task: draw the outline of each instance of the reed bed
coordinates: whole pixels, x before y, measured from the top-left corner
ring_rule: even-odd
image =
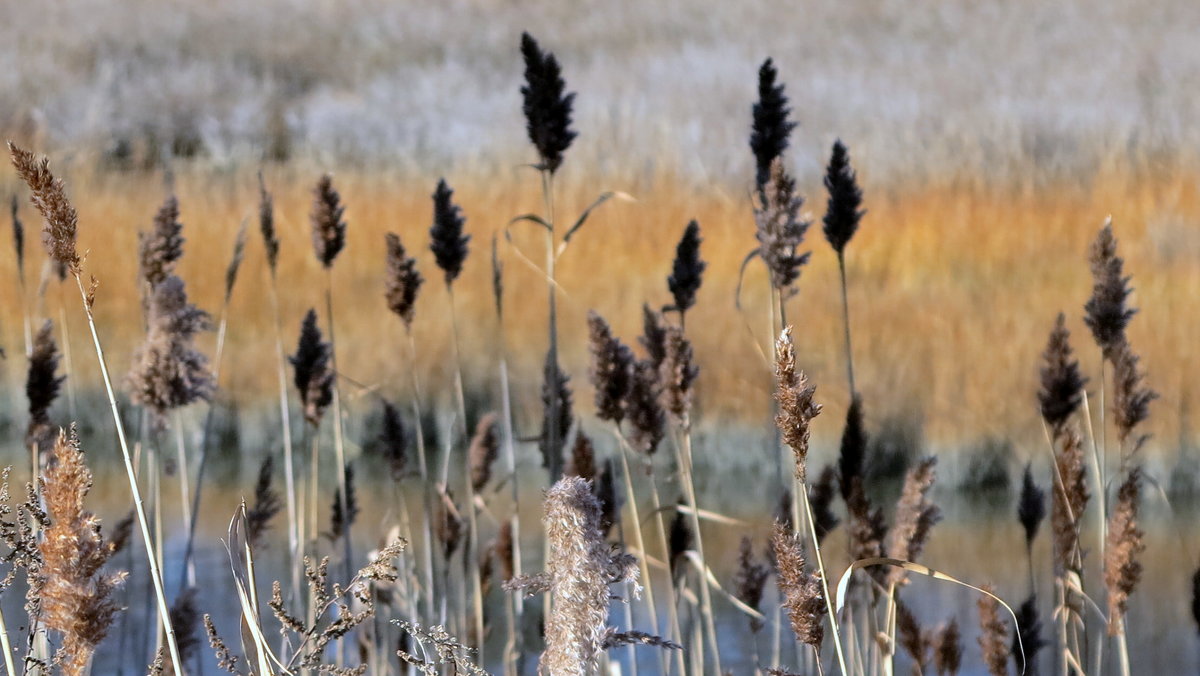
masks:
[[[809,192],[791,173],[797,124],[784,77],[770,58],[762,63],[747,125],[755,169],[743,191],[692,195],[654,182],[596,191],[570,155],[577,138],[567,65],[526,32],[513,55],[524,63],[523,111],[536,162],[471,190],[440,178],[431,198],[389,185],[382,176],[320,174],[306,196],[296,191],[302,167],[223,177],[177,176],[137,242],[114,227],[134,180],[87,174],[65,183],[46,160],[10,144],[14,167],[43,222],[45,282],[36,291],[19,283],[21,321],[6,323],[27,342],[25,444],[32,462],[25,491],[0,490],[1,592],[25,586],[27,619],[0,618],[6,672],[83,674],[123,612],[113,597],[127,579],[149,581],[153,627],[118,626],[130,663],[151,673],[198,673],[210,662],[229,674],[532,673],[573,676],[613,672],[890,675],[906,660],[914,674],[992,673],[1133,674],[1129,645],[1143,619],[1135,603],[1149,552],[1145,504],[1158,499],[1164,430],[1185,439],[1195,314],[1180,313],[1199,268],[1179,254],[1177,221],[1200,209],[1183,173],[1165,172],[1131,185],[1112,176],[1072,190],[998,193],[957,185],[875,191],[842,140],[832,144],[823,185]],[[887,408],[921,420],[943,444],[995,433],[1035,442],[1022,479],[1009,546],[1025,545],[1029,585],[1019,603],[982,581],[924,564],[939,534],[938,473],[961,457],[906,457],[890,495],[875,436]],[[71,281],[80,295],[112,418],[89,444],[120,443],[133,517],[107,532],[85,503],[102,453],[85,452],[57,400],[63,385],[92,377],[80,361],[63,375],[53,325],[29,313]],[[709,506],[693,432],[733,421],[759,431],[763,468],[748,500],[780,505],[773,521],[753,523]],[[265,400],[281,428],[254,459],[256,482],[240,501],[200,500],[215,411],[236,399]],[[196,589],[191,540],[203,521],[221,527],[229,571],[225,590]],[[187,553],[169,557],[168,497],[178,497]],[[105,354],[138,340],[120,397]],[[237,627],[219,626],[208,612],[223,596],[237,609]],[[18,278],[27,260],[19,207],[12,212]],[[221,307],[216,354],[208,358],[209,305]],[[1200,613],[1190,562],[1173,570]],[[367,442],[348,433],[378,414],[378,437]],[[725,612],[744,620],[734,640],[716,625]],[[922,604],[933,588],[953,590],[954,604]],[[819,242],[810,206],[827,196]],[[261,240],[247,247],[245,221],[257,218]],[[470,243],[492,239],[491,266]],[[1038,234],[1003,224],[1036,217]],[[190,208],[214,227],[183,226]],[[125,546],[141,547],[145,558],[115,556]],[[973,599],[978,627],[963,633]],[[736,538],[736,575],[724,572]],[[201,624],[213,660],[201,658]],[[162,452],[170,427],[177,455]],[[137,252],[138,275],[121,267]],[[135,516],[141,542],[127,545]],[[285,574],[268,580],[268,558]]]

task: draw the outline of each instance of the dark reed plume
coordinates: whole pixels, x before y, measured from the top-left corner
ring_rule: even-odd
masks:
[[[509,581],[515,576],[514,546],[512,524],[511,520],[503,520],[491,548],[494,556],[499,566],[500,579],[502,583]]]
[[[1031,548],[1039,528],[1046,515],[1046,498],[1045,491],[1036,484],[1033,478],[1031,467],[1031,463],[1027,463],[1024,470],[1017,510],[1018,519],[1024,530],[1027,548]]]
[[[344,477],[345,495],[343,500],[341,488],[336,488],[331,510],[331,525],[328,535],[329,539],[335,541],[349,534],[351,528],[360,512],[354,480],[353,464],[347,463],[344,469]]]
[[[569,384],[570,377],[563,372],[550,351],[544,365],[541,395],[544,413],[539,441],[539,450],[542,457],[543,467],[547,469],[552,480],[556,480],[561,474],[565,444],[573,421],[572,405],[572,394]],[[550,415],[554,411],[558,415]]]
[[[657,368],[661,365],[666,356],[666,325],[661,314],[651,309],[648,304],[643,304],[643,334],[639,340],[646,352],[648,360]]]
[[[956,620],[952,619],[938,631],[935,641],[933,659],[935,668],[939,676],[953,676],[958,673],[961,666],[963,652],[961,634]]]
[[[273,200],[271,193],[267,191],[261,172],[258,177],[259,181],[259,203],[258,207],[259,223],[259,228],[263,241],[268,267],[272,277],[276,276],[280,242],[277,234],[274,217]]]
[[[204,311],[189,303],[183,281],[172,274],[154,288],[150,301],[148,318],[149,328],[145,342],[136,350],[128,377],[133,401],[153,412],[157,422],[161,424],[167,411],[201,400],[210,399],[217,385],[206,358],[193,344],[197,334],[212,327],[211,317]]]
[[[855,173],[850,164],[848,148],[838,139],[834,144],[824,180],[829,195],[826,213],[823,219],[823,232],[828,242],[838,255],[842,257],[846,246],[857,231],[861,218],[866,213],[861,207],[863,198],[861,190],[858,186]]]
[[[589,437],[580,430],[576,435],[571,454],[563,474],[569,476],[576,476],[591,481],[595,481],[597,471],[594,447]]]
[[[755,558],[751,539],[747,536],[743,536],[739,544],[738,561],[738,566],[733,579],[733,586],[735,597],[751,608],[759,611],[765,589],[766,582],[770,574],[769,566]],[[754,617],[749,617],[749,624],[752,632],[756,633],[762,629],[764,625],[763,621]]]
[[[24,280],[24,246],[25,240],[24,225],[19,216],[19,200],[15,192],[11,197],[10,210],[13,242],[20,278]]]
[[[92,486],[93,476],[87,466],[73,426],[70,433],[60,432],[54,448],[54,461],[45,472],[42,481],[46,520],[44,536],[38,545],[42,560],[39,590],[41,617],[47,628],[62,634],[61,646],[56,657],[65,675],[85,674],[95,649],[106,637],[121,606],[112,595],[125,578],[126,573],[105,574],[102,570],[115,551],[103,540],[98,517],[84,509],[84,501]]]
[[[1093,294],[1085,305],[1085,321],[1092,332],[1097,344],[1102,348],[1104,357],[1111,360],[1116,350],[1125,340],[1125,329],[1136,310],[1125,306],[1132,289],[1128,285],[1130,277],[1123,275],[1123,259],[1117,255],[1117,241],[1113,234],[1111,220],[1108,220],[1100,231],[1089,249],[1089,262],[1093,278]]]
[[[468,450],[468,467],[472,488],[475,493],[479,493],[486,486],[492,475],[492,467],[499,454],[498,415],[490,411],[479,420]]]
[[[271,521],[280,511],[283,505],[279,494],[272,486],[274,462],[272,455],[267,455],[260,466],[254,490],[254,504],[245,511],[246,520],[247,540],[252,547],[257,547],[263,545],[263,539],[270,527]]]
[[[1075,428],[1067,428],[1055,453],[1056,473],[1051,502],[1051,524],[1053,528],[1053,538],[1056,574],[1061,575],[1066,571],[1077,571],[1082,567],[1078,556],[1078,546],[1083,513],[1091,495],[1087,483],[1087,473],[1082,439]]]
[[[231,298],[241,265],[244,259],[245,248],[247,237],[247,230],[244,220],[239,229],[235,239],[234,249],[229,263],[227,266],[225,276],[225,303],[228,304]]]
[[[306,421],[314,427],[318,426],[326,408],[332,403],[332,394],[334,375],[330,365],[331,350],[330,345],[322,340],[322,335],[317,324],[316,310],[310,309],[303,320],[297,346],[296,353],[288,358],[294,369],[294,381],[302,401]]]
[[[468,253],[468,243],[471,236],[462,234],[465,223],[461,208],[452,201],[453,193],[444,179],[440,179],[433,195],[433,223],[430,229],[431,244],[430,249],[434,253],[437,265],[443,270],[447,287],[459,276]]]
[[[788,137],[797,124],[788,120],[790,111],[783,84],[777,84],[778,74],[772,59],[768,57],[760,67],[758,75],[758,101],[752,105],[752,129],[750,139],[750,145],[756,160],[756,185],[762,197],[763,186],[767,183],[773,161],[780,157],[788,146]]]
[[[132,510],[114,525],[108,543],[111,550],[115,554],[123,550],[128,543],[133,533],[133,526],[135,519],[135,512]]]
[[[344,247],[347,224],[343,219],[345,208],[329,174],[322,175],[314,189],[314,200],[310,215],[311,227],[311,236],[317,260],[326,268],[331,268],[334,261]]]
[[[932,656],[931,654],[936,637],[929,632],[924,631],[907,605],[901,601],[897,601],[895,606],[896,614],[897,641],[910,656],[913,662],[913,674],[923,674],[930,664]]]
[[[607,538],[613,526],[620,521],[620,498],[616,484],[614,459],[609,458],[599,472],[593,485],[593,492],[601,509],[600,527],[602,535]]]
[[[520,48],[525,66],[524,75],[525,83],[520,89],[523,99],[523,107],[528,135],[538,152],[540,159],[539,169],[553,174],[562,163],[563,155],[578,134],[570,128],[575,93],[564,93],[565,85],[560,66],[553,53],[543,51],[533,37],[528,32],[522,33]]]
[[[829,533],[835,529],[840,522],[832,508],[837,489],[837,472],[831,465],[826,465],[819,474],[817,480],[807,487],[810,506],[812,510],[813,524],[819,545]]]
[[[1142,472],[1140,466],[1135,466],[1128,473],[1118,490],[1116,505],[1109,519],[1104,556],[1104,576],[1108,597],[1109,624],[1108,632],[1111,637],[1121,633],[1129,596],[1133,594],[1142,576],[1143,567],[1138,558],[1145,550],[1144,531],[1139,528],[1138,522]]]
[[[1110,358],[1113,365],[1113,388],[1112,411],[1124,457],[1138,450],[1147,439],[1148,435],[1134,436],[1134,429],[1147,419],[1149,414],[1149,404],[1159,397],[1157,393],[1145,386],[1145,376],[1139,367],[1140,358],[1134,353],[1128,342],[1124,341],[1115,348]]]
[[[1197,568],[1192,578],[1192,595],[1191,610],[1192,618],[1196,624],[1199,632],[1200,630],[1200,568]]]
[[[991,676],[1007,676],[1008,672],[1007,666],[1009,651],[1008,627],[1000,615],[999,602],[991,596],[985,594],[980,597],[977,603],[981,632],[978,641],[982,651],[984,662]],[[982,588],[987,592],[995,593],[990,587],[986,586]]]
[[[806,465],[810,434],[810,424],[823,408],[813,400],[815,389],[803,372],[796,369],[794,350],[791,334],[792,330],[790,326],[783,330],[776,344],[776,359],[775,368],[777,384],[776,396],[779,406],[776,423],[783,440],[792,450],[795,457],[795,477],[803,483],[806,478]]]
[[[893,526],[889,532],[883,549],[888,557],[915,562],[923,550],[933,526],[941,520],[941,509],[929,500],[928,494],[936,479],[936,457],[930,456],[920,461],[917,466],[907,472],[901,495],[897,503]],[[898,567],[889,567],[887,581],[898,586],[905,584],[907,580],[906,570]]]
[[[496,235],[493,234],[491,245],[491,253],[492,275],[491,280],[494,306],[497,318],[503,318],[503,301],[504,297],[503,274],[504,265],[498,254],[498,244]]]
[[[887,533],[882,508],[873,508],[864,492],[861,479],[855,478],[852,483],[850,495],[846,502],[848,518],[847,530],[849,553],[852,561],[883,556],[883,540]],[[879,567],[871,567],[866,570],[874,578],[882,580],[886,573]]]
[[[782,607],[787,610],[793,632],[799,641],[811,646],[819,652],[824,636],[823,619],[826,613],[826,603],[819,575],[806,572],[802,544],[800,538],[784,525],[776,521],[772,539],[779,590],[783,598]]]
[[[50,172],[48,159],[37,160],[33,153],[20,148],[10,141],[8,145],[13,164],[19,176],[31,190],[31,201],[46,222],[43,231],[43,242],[51,259],[75,275],[79,275],[81,261],[76,249],[77,213],[67,198],[64,183]]]
[[[29,408],[29,420],[24,441],[29,448],[36,446],[43,451],[47,451],[52,447],[57,434],[49,418],[48,411],[56,398],[66,377],[56,375],[60,357],[52,332],[53,324],[47,319],[35,336],[30,356],[26,384],[26,392]]]
[[[792,491],[785,487],[781,491],[774,505],[773,519],[790,529],[795,527],[793,519],[794,505],[793,497]]]
[[[800,268],[808,262],[811,253],[798,253],[810,224],[799,212],[805,200],[797,194],[795,180],[785,172],[781,159],[776,159],[770,166],[769,178],[762,188],[762,205],[754,210],[756,226],[756,238],[759,244],[756,254],[767,266],[773,287],[785,295],[791,295],[796,291],[792,286],[800,274]]]
[[[862,396],[854,394],[847,412],[844,431],[841,439],[838,460],[838,473],[840,493],[844,501],[848,502],[851,491],[851,487],[855,480],[863,478],[864,464],[868,442],[868,438],[864,423]]]
[[[1043,354],[1043,365],[1040,370],[1041,386],[1038,395],[1041,413],[1043,418],[1056,436],[1081,405],[1086,378],[1081,376],[1078,363],[1074,358],[1072,349],[1069,342],[1070,334],[1065,325],[1065,314],[1059,313],[1054,327],[1049,336],[1046,348]]]
[[[669,567],[674,584],[678,584],[681,575],[685,570],[685,559],[688,551],[694,548],[695,540],[695,535],[690,526],[689,520],[678,507],[685,504],[681,501],[677,503],[674,516],[669,527],[668,535]]]
[[[182,258],[184,239],[181,234],[183,226],[179,219],[180,211],[178,201],[174,195],[169,195],[155,214],[150,232],[138,232],[140,276],[151,290],[174,273],[177,263]]]
[[[449,560],[461,543],[464,528],[463,519],[454,501],[452,493],[439,485],[439,500],[435,506],[434,524],[436,540],[442,545],[442,553],[445,560]]]
[[[378,447],[388,464],[392,481],[399,481],[404,478],[407,462],[407,438],[403,422],[398,409],[392,403],[383,400],[382,425],[378,441]]]
[[[608,323],[596,312],[590,311],[587,318],[590,356],[589,377],[595,389],[594,401],[598,418],[620,424],[626,415],[625,402],[633,385],[634,357],[632,351],[614,336]]]
[[[1042,623],[1038,612],[1036,594],[1031,594],[1020,606],[1016,612],[1017,624],[1017,631],[1013,637],[1010,651],[1015,665],[1023,665],[1023,675],[1028,676],[1037,676],[1039,671],[1036,658],[1039,651],[1048,645],[1047,641],[1041,637]]]
[[[661,389],[656,369],[650,361],[642,360],[635,363],[631,387],[628,391],[624,406],[631,428],[629,442],[631,447],[648,458],[653,454],[664,437],[665,413],[660,402]]]
[[[195,652],[200,645],[200,639],[198,633],[200,622],[200,615],[197,603],[198,590],[193,587],[184,590],[176,599],[170,610],[172,625],[175,629],[178,648],[181,663],[186,664],[195,656]],[[170,660],[170,655],[164,653],[164,660]],[[170,669],[164,666],[164,673]]]
[[[386,247],[385,297],[389,309],[402,319],[407,329],[411,329],[415,308],[415,304],[420,287],[424,280],[416,268],[416,259],[408,255],[397,234],[387,233],[385,238]]]
[[[681,327],[669,326],[666,330],[664,358],[659,367],[659,379],[662,389],[661,397],[663,406],[673,419],[677,425],[684,426],[690,419],[694,390],[694,382],[699,374],[699,367],[695,364],[692,346]]]
[[[700,257],[701,240],[699,223],[693,219],[687,225],[683,235],[677,246],[671,274],[668,278],[668,287],[674,299],[674,305],[669,309],[679,312],[682,321],[685,314],[695,303],[697,292],[702,284],[702,276],[707,265]]]

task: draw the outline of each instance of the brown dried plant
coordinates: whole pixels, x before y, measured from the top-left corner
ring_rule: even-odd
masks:
[[[782,605],[787,611],[793,632],[799,641],[811,646],[819,652],[824,636],[823,619],[826,613],[826,603],[819,574],[806,572],[801,539],[788,527],[777,521],[774,528],[772,540],[778,584],[783,600]]]
[[[763,188],[764,204],[755,208],[756,236],[759,242],[757,256],[762,259],[769,271],[772,286],[785,297],[796,293],[793,285],[800,273],[800,268],[809,261],[810,254],[797,252],[811,223],[801,217],[800,211],[804,201],[797,193],[795,180],[784,169],[781,157],[771,161],[769,178]]]
[[[991,595],[992,589],[986,586],[982,589],[989,593],[981,596],[977,603],[981,630],[981,634],[978,640],[982,651],[984,661],[991,676],[1007,676],[1008,672],[1007,666],[1009,653],[1008,626],[1000,616],[999,610],[1000,606],[998,601]]]
[[[183,254],[182,224],[179,220],[180,211],[178,200],[174,195],[169,195],[158,209],[153,220],[152,229],[148,232],[138,232],[138,241],[140,276],[150,291],[174,274],[176,266]]]
[[[33,153],[20,148],[10,141],[8,145],[13,165],[21,179],[28,185],[32,193],[31,200],[46,222],[43,232],[43,242],[51,259],[66,268],[74,275],[79,276],[81,269],[81,260],[76,249],[77,223],[78,219],[77,212],[67,198],[64,183],[50,172],[48,159],[37,160]]]
[[[468,452],[468,467],[472,489],[476,493],[482,491],[492,476],[492,467],[499,454],[498,415],[493,412],[489,412],[478,421]]]
[[[1144,533],[1138,526],[1139,501],[1141,489],[1142,471],[1140,467],[1134,466],[1128,473],[1118,490],[1117,503],[1109,518],[1104,557],[1104,578],[1108,596],[1108,610],[1109,614],[1108,631],[1110,637],[1122,633],[1128,599],[1133,593],[1142,576],[1142,565],[1137,557],[1145,551]]]
[[[424,279],[416,268],[416,259],[409,256],[398,235],[389,232],[385,238],[386,246],[385,298],[389,309],[402,319],[407,329],[411,329],[417,296]]]
[[[1082,565],[1079,549],[1080,530],[1084,510],[1091,495],[1087,483],[1087,473],[1082,439],[1075,427],[1068,427],[1061,436],[1055,454],[1055,478],[1051,504],[1051,523],[1053,530],[1054,558],[1056,574],[1061,575],[1068,571],[1080,572]]]
[[[963,650],[961,635],[956,619],[952,619],[937,632],[935,640],[933,660],[935,668],[939,676],[954,676],[960,670]]]
[[[632,351],[614,335],[608,323],[595,311],[588,314],[589,348],[590,356],[589,377],[595,389],[596,417],[619,424],[626,415],[625,404],[633,384],[634,359]]]
[[[50,449],[54,442],[56,434],[49,417],[48,412],[67,376],[57,376],[57,371],[60,355],[52,333],[53,327],[51,321],[47,320],[35,335],[29,359],[28,375],[26,381],[26,391],[29,407],[29,421],[26,429],[25,442],[28,447],[36,447],[44,451]]]
[[[940,509],[927,498],[936,478],[936,457],[930,456],[921,461],[907,473],[900,498],[897,503],[894,523],[888,533],[884,550],[889,557],[907,561],[916,561],[924,547],[932,528],[941,518]],[[899,586],[907,581],[906,571],[899,567],[889,567],[886,580],[889,584]]]
[[[317,259],[326,269],[330,268],[338,255],[344,247],[347,225],[343,219],[345,208],[329,174],[323,174],[313,191],[314,201],[310,216],[312,241]]]
[[[114,552],[102,536],[98,518],[84,508],[84,501],[92,485],[92,475],[87,466],[73,427],[70,433],[60,432],[54,450],[55,461],[45,473],[42,482],[48,525],[39,547],[43,562],[40,574],[41,616],[47,627],[62,634],[62,643],[56,658],[66,675],[84,674],[97,647],[107,635],[120,606],[112,595],[125,578],[124,572],[106,574],[102,570]]]
[[[699,368],[694,362],[694,356],[691,344],[681,327],[669,326],[666,331],[664,357],[659,368],[659,379],[662,385],[662,398],[663,406],[678,426],[688,425],[694,394],[693,385],[699,374]]]
[[[795,477],[803,483],[806,479],[806,468],[810,434],[810,424],[823,408],[813,400],[815,389],[803,372],[796,369],[791,326],[783,330],[776,344],[776,358],[775,369],[777,381],[776,399],[779,405],[776,422],[784,442],[790,446],[795,457]]]
[[[734,593],[739,600],[754,610],[759,610],[765,588],[766,581],[770,574],[770,569],[768,565],[755,559],[751,539],[747,536],[743,536],[739,544],[738,565],[733,582]],[[763,621],[754,617],[750,617],[749,622],[751,631],[756,633],[761,630],[764,625]]]

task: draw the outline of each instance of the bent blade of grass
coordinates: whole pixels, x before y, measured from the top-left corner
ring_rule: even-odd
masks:
[[[707,582],[711,589],[715,590],[727,599],[737,608],[748,616],[757,620],[765,621],[764,615],[739,599],[734,595],[723,589],[713,572],[703,561],[697,551],[689,550],[684,554],[689,561]]]
[[[292,674],[271,650],[263,633],[257,611],[255,601],[252,597],[255,588],[252,553],[249,542],[245,535],[246,508],[243,500],[232,518],[228,530],[228,540],[225,545],[228,554],[240,606],[245,625],[249,630],[254,641],[259,665],[259,674],[270,675],[277,673],[271,668],[271,662],[278,666],[282,674]],[[235,549],[244,552],[245,560],[234,554]]]
[[[577,219],[575,223],[567,230],[555,254],[556,258],[562,255],[573,236],[583,227],[591,213],[610,199],[616,199],[627,202],[636,202],[637,200],[630,194],[619,191],[605,191],[584,210]]]

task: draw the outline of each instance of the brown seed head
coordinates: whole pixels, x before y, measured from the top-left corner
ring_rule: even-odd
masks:
[[[776,368],[777,386],[776,397],[780,408],[775,420],[784,442],[790,446],[795,457],[795,476],[803,483],[806,477],[806,466],[811,422],[821,411],[822,407],[814,401],[815,387],[810,384],[806,375],[796,369],[794,350],[791,337],[792,327],[783,330],[776,344]]]
[[[772,286],[786,297],[795,293],[793,285],[800,275],[800,268],[808,262],[810,254],[797,252],[811,223],[800,216],[803,200],[797,193],[795,180],[785,172],[781,159],[777,157],[770,164],[770,177],[764,188],[765,204],[755,209],[756,235],[759,245],[757,252],[768,268]]]
[[[805,563],[800,538],[780,523],[776,522],[772,539],[772,544],[776,562],[777,579],[780,592],[784,599],[782,605],[787,610],[793,631],[797,639],[819,651],[824,635],[823,619],[826,612],[826,604],[819,575],[815,573],[810,574],[805,571]]]
[[[314,200],[311,215],[311,235],[317,260],[326,268],[330,268],[338,255],[344,247],[347,225],[343,218],[345,208],[329,174],[325,174],[319,180],[314,190]]]
[[[1082,440],[1077,429],[1070,425],[1057,442],[1055,458],[1056,470],[1051,503],[1051,516],[1056,574],[1061,575],[1067,571],[1080,572],[1082,565],[1079,549],[1080,530],[1083,514],[1090,496],[1086,478],[1087,474]]]
[[[138,232],[140,274],[147,287],[152,290],[169,276],[173,275],[177,264],[183,254],[182,224],[179,220],[180,211],[178,201],[174,195],[169,195],[156,213],[149,233]]]
[[[1136,310],[1127,308],[1126,302],[1132,291],[1128,286],[1129,277],[1123,275],[1123,259],[1116,255],[1117,241],[1113,234],[1110,218],[1098,234],[1089,251],[1089,262],[1093,278],[1093,294],[1085,305],[1085,321],[1091,330],[1098,345],[1102,348],[1105,358],[1112,359],[1114,352],[1125,340],[1125,329]]]
[[[43,232],[43,242],[51,259],[75,275],[79,275],[81,261],[76,249],[77,213],[66,196],[64,183],[50,172],[48,160],[44,158],[39,162],[32,153],[18,147],[10,141],[8,145],[13,164],[19,176],[29,187],[32,193],[31,200],[46,222]]]
[[[1043,418],[1056,436],[1061,433],[1062,429],[1081,405],[1084,386],[1087,380],[1080,375],[1078,362],[1074,358],[1069,342],[1070,334],[1065,325],[1065,316],[1060,312],[1043,354],[1043,365],[1041,369],[1041,386],[1038,397]]]
[[[483,489],[491,478],[492,466],[498,456],[499,450],[499,439],[497,433],[498,415],[491,411],[478,421],[475,432],[468,451],[468,465],[473,490],[478,493]]]
[[[765,584],[770,572],[769,567],[755,558],[751,539],[747,536],[743,536],[739,544],[738,566],[733,582],[734,592],[739,600],[755,610],[759,609],[765,588]],[[757,633],[764,626],[761,620],[751,617],[750,624],[752,632]]]
[[[1145,376],[1139,367],[1139,358],[1126,340],[1113,348],[1110,358],[1113,364],[1113,399],[1112,410],[1122,451],[1122,457],[1127,457],[1137,451],[1146,440],[1146,436],[1134,436],[1135,428],[1148,418],[1150,402],[1159,397],[1157,393],[1145,386]]]
[[[275,226],[272,194],[267,191],[263,178],[260,172],[259,177],[259,228],[263,240],[265,253],[269,269],[273,277],[276,273],[280,244]]]
[[[897,503],[894,523],[888,534],[884,550],[889,557],[907,561],[915,562],[923,549],[932,528],[941,518],[940,509],[928,500],[928,493],[936,478],[936,458],[931,456],[924,459],[907,473],[901,495]],[[888,569],[887,582],[899,586],[906,583],[907,575],[903,568],[892,567]]]
[[[630,349],[614,336],[608,323],[597,312],[591,311],[588,315],[590,364],[589,376],[595,390],[596,417],[619,424],[626,414],[624,405],[632,385],[634,357]]]
[[[403,320],[406,328],[410,328],[414,317],[415,305],[419,289],[424,280],[416,268],[416,259],[408,255],[398,236],[393,233],[386,234],[387,264],[385,280],[386,299],[389,309]]]
[[[162,425],[167,411],[199,401],[211,399],[216,384],[206,356],[197,349],[194,342],[197,334],[212,327],[210,315],[189,302],[183,281],[172,274],[154,288],[149,307],[149,328],[146,339],[136,352],[127,380],[132,390],[131,394],[133,401],[154,413],[157,424]]]
[[[660,402],[661,391],[657,371],[651,362],[644,360],[637,362],[634,367],[632,383],[624,403],[624,407],[632,428],[629,441],[634,450],[648,457],[654,453],[664,436],[665,415]]]
[[[45,452],[53,446],[57,433],[50,422],[48,411],[58,395],[60,388],[66,377],[56,375],[59,362],[59,353],[52,333],[53,325],[47,319],[35,336],[29,361],[26,389],[30,417],[26,432],[25,443],[31,448],[36,445]]]
[[[659,368],[659,378],[663,388],[662,394],[663,406],[671,416],[677,426],[688,426],[693,397],[693,384],[699,373],[699,367],[695,365],[692,345],[680,327],[669,326],[666,333],[664,358]]]
[[[1007,676],[1008,672],[1007,667],[1009,648],[1008,627],[1001,617],[999,611],[1000,606],[997,600],[991,596],[982,595],[977,603],[981,630],[981,634],[978,640],[982,650],[984,661],[991,676]],[[990,593],[994,593],[990,587],[984,586],[984,590]]]
[[[1108,596],[1109,623],[1108,630],[1110,636],[1118,635],[1122,630],[1129,596],[1134,592],[1142,574],[1142,564],[1136,559],[1145,551],[1144,532],[1138,527],[1138,517],[1142,472],[1140,467],[1135,466],[1128,474],[1118,490],[1117,503],[1109,519],[1104,556],[1104,575]]]
[[[934,664],[939,676],[954,676],[960,670],[963,650],[961,635],[956,619],[952,619],[940,629],[935,640],[934,655]]]

